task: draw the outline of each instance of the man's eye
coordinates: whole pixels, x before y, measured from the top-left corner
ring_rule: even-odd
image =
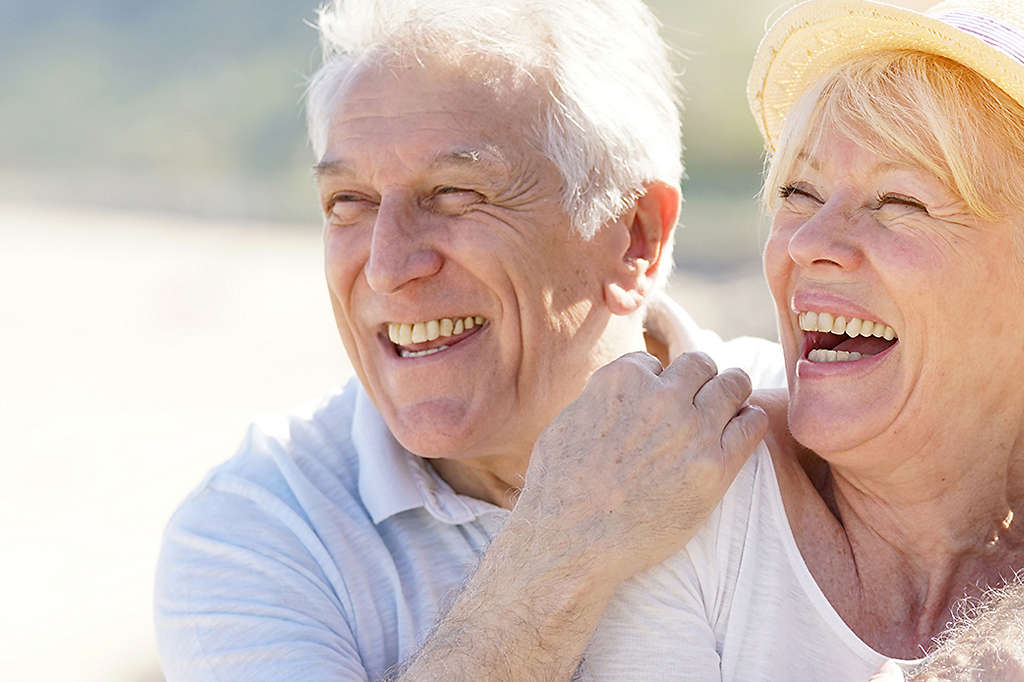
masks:
[[[440,186],[433,191],[430,200],[433,209],[443,213],[460,213],[479,203],[483,200],[483,195],[474,190],[451,186]]]
[[[371,206],[371,202],[361,195],[350,193],[338,193],[330,197],[327,207],[327,212],[328,216],[343,222],[350,221],[356,218],[362,212]]]

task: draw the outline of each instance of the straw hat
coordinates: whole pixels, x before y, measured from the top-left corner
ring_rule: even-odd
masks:
[[[803,92],[833,68],[859,54],[894,49],[909,49],[935,54],[952,59],[976,71],[1024,105],[1024,0],[947,0],[922,13],[870,0],[811,0],[790,8],[767,32],[758,49],[747,85],[748,101],[768,148],[773,150],[787,113]]]

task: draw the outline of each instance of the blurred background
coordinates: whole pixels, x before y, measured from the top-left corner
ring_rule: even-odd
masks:
[[[262,413],[281,413],[342,383],[350,370],[335,334],[320,271],[319,222],[303,128],[301,95],[320,53],[310,22],[317,0],[140,2],[124,0],[48,1],[0,0],[0,349],[0,423],[6,447],[0,510],[1,577],[4,607],[0,612],[0,677],[11,679],[153,682],[161,680],[151,625],[151,585],[161,529],[174,508],[209,468],[230,456],[249,420]],[[766,19],[787,5],[774,0],[660,0],[651,3],[677,51],[687,89],[685,125],[687,180],[672,292],[702,323],[728,335],[774,336],[774,323],[757,261],[762,227],[755,207],[762,148],[744,99],[746,73]]]

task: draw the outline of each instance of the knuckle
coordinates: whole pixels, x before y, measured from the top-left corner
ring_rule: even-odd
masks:
[[[718,379],[728,393],[741,399],[746,399],[751,394],[752,386],[749,376],[742,370],[738,368],[729,368],[720,374]]]
[[[645,378],[654,373],[645,359],[646,354],[637,352],[624,355],[599,368],[592,373],[587,382],[587,393],[617,391],[622,387],[635,387],[643,384]],[[646,356],[652,360],[650,356]]]
[[[698,351],[682,354],[679,361],[687,366],[688,370],[707,376],[713,376],[717,374],[718,370],[717,366],[710,356],[705,353]]]
[[[658,362],[654,357],[643,351],[635,351],[621,356],[600,369],[608,369],[610,373],[614,373],[617,376],[632,376],[639,372],[651,373],[654,367]]]
[[[723,432],[721,444],[724,451],[731,452],[750,446],[751,442],[759,440],[767,430],[768,424],[768,416],[759,410],[745,410],[740,414],[733,418]]]
[[[618,376],[627,371],[630,366],[630,361],[628,356],[622,356],[600,367],[591,374],[591,379],[613,378]]]

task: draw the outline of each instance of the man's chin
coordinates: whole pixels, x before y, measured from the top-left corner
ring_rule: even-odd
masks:
[[[474,416],[465,401],[454,399],[445,398],[422,402],[396,410],[392,415],[385,414],[385,418],[392,433],[401,444],[412,453],[425,458],[459,458],[472,456],[477,437],[482,425]]]

